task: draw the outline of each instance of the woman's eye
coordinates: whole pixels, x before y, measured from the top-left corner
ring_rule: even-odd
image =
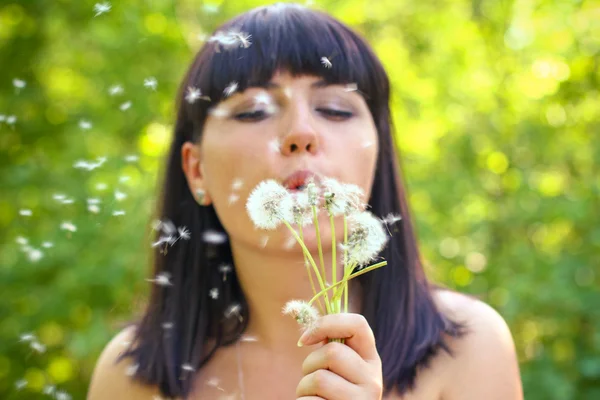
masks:
[[[340,120],[345,120],[350,118],[354,115],[353,114],[352,112],[343,111],[334,109],[326,108],[319,108],[316,110],[322,113],[329,117]]]
[[[259,121],[263,119],[267,116],[266,112],[263,110],[252,110],[254,111],[249,111],[236,114],[234,117],[236,120],[244,122],[252,122]]]

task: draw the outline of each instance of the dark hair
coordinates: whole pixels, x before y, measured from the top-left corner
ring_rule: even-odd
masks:
[[[418,366],[426,366],[439,349],[451,352],[443,336],[460,336],[464,332],[461,325],[448,319],[436,308],[431,291],[439,287],[429,283],[424,273],[399,167],[400,161],[395,151],[389,105],[390,90],[388,77],[376,55],[360,36],[329,15],[300,6],[276,4],[251,10],[225,23],[218,31],[237,30],[251,34],[252,43],[248,48],[217,49],[211,41],[200,50],[181,85],[177,99],[178,109],[174,135],[167,160],[157,218],[190,228],[192,238],[199,238],[207,229],[225,233],[213,207],[201,207],[195,202],[181,167],[181,146],[188,141],[199,142],[208,111],[222,99],[224,89],[233,81],[238,82],[238,90],[267,83],[278,70],[287,71],[294,76],[316,75],[331,83],[348,84],[354,82],[365,99],[376,126],[380,145],[374,181],[369,202],[371,212],[380,217],[399,213],[403,218],[393,226],[393,234],[386,249],[380,253],[388,265],[357,278],[353,285],[360,285],[363,294],[362,311],[374,333],[382,364],[386,393],[395,386],[402,394],[413,387]],[[185,396],[190,393],[193,379],[181,379],[181,364],[189,363],[197,371],[208,361],[219,347],[234,343],[244,331],[250,317],[243,293],[234,273],[223,279],[218,265],[233,262],[229,242],[219,243],[184,239],[163,254],[156,250],[153,258],[154,274],[169,273],[174,287],[153,285],[148,306],[137,326],[132,346],[118,358],[131,357],[138,366],[135,377],[145,383],[158,386],[164,396]],[[198,88],[212,100],[190,103],[184,101],[185,91],[191,86]],[[226,308],[232,304],[240,304],[241,318],[226,318]],[[221,294],[216,301],[209,297],[209,289],[217,287]],[[329,69],[322,65],[321,57],[328,57],[332,64]],[[174,324],[169,330],[162,327],[165,322]]]

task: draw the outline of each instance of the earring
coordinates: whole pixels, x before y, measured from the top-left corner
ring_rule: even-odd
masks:
[[[195,192],[196,196],[196,200],[199,205],[204,206],[205,204],[205,200],[206,192],[202,189],[196,189]]]

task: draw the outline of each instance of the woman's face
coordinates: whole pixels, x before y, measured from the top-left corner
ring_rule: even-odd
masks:
[[[370,194],[378,151],[378,139],[375,125],[366,103],[361,95],[350,87],[343,85],[325,85],[320,77],[310,76],[293,77],[286,73],[277,73],[266,88],[250,88],[242,92],[232,94],[216,106],[207,119],[199,146],[186,143],[182,150],[184,167],[191,189],[203,188],[206,192],[231,240],[258,247],[286,249],[291,244],[289,232],[282,226],[276,231],[259,231],[254,228],[245,208],[246,201],[253,188],[262,180],[273,179],[281,183],[298,170],[308,170],[319,175],[335,178],[342,183],[352,183],[363,189],[366,202]],[[329,221],[323,212],[319,221],[323,243],[330,243]],[[310,249],[316,247],[314,231],[309,225],[305,230],[305,242]]]

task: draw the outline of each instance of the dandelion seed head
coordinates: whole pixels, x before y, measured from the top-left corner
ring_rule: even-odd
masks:
[[[259,183],[252,192],[247,200],[246,207],[249,215],[254,224],[257,228],[269,230],[275,229],[284,221],[293,222],[293,200],[288,190],[279,183],[274,180],[266,180]]]
[[[293,194],[293,198],[294,202],[293,206],[294,222],[300,226],[305,226],[312,223],[313,219],[312,210],[309,200],[309,196],[307,190],[303,190],[297,192]]]
[[[364,193],[362,189],[356,185],[352,184],[342,183],[333,178],[323,178],[321,183],[324,191],[326,191],[327,195],[325,201],[325,207],[331,215],[335,216],[340,215],[348,215],[362,209],[363,205],[362,200]]]
[[[388,238],[380,220],[367,211],[351,214],[348,218],[348,224],[350,232],[348,240],[348,252],[349,262],[359,265],[364,265],[374,259],[384,247],[387,242]]]
[[[291,300],[286,303],[282,311],[286,315],[291,315],[302,327],[306,329],[310,329],[314,327],[316,322],[319,318],[319,314],[318,310],[307,302],[298,300]]]

